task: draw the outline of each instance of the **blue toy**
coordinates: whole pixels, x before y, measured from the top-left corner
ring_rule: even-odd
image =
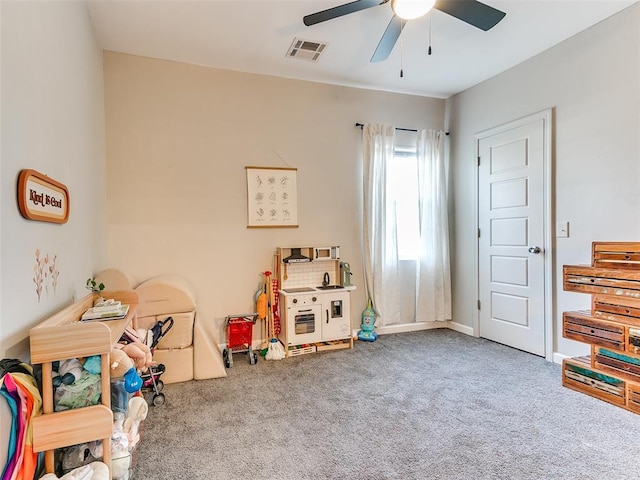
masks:
[[[100,355],[93,355],[95,356],[90,356],[86,358],[84,365],[84,369],[90,373],[96,375],[101,373],[101,359]]]
[[[125,390],[129,393],[134,393],[138,391],[142,388],[143,383],[141,378],[137,372],[135,368],[130,368],[124,375],[124,384]]]
[[[110,368],[111,379],[124,377],[124,388],[129,393],[134,393],[141,389],[143,381],[137,372],[132,359],[122,350],[117,348],[111,350],[110,359],[111,363]]]
[[[377,339],[377,333],[373,330],[375,330],[375,313],[372,307],[371,298],[368,301],[367,307],[362,313],[362,318],[361,329],[358,333],[358,339],[360,340],[372,342]]]

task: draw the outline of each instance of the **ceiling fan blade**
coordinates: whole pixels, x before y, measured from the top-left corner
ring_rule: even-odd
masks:
[[[304,16],[303,19],[303,23],[307,26],[309,26],[352,13],[387,3],[390,0],[357,0],[349,3],[338,6],[325,10]]]
[[[482,30],[486,31],[492,28],[504,18],[506,13],[475,0],[438,0],[433,7],[439,10],[463,21]]]
[[[378,62],[386,60],[392,51],[406,23],[406,21],[397,16],[394,15],[387,27],[370,61],[372,62]]]

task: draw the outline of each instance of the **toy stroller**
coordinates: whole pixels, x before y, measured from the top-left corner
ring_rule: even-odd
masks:
[[[159,378],[165,371],[165,364],[159,364],[154,366],[150,366],[146,372],[140,375],[143,382],[142,389],[145,391],[153,391],[153,395],[152,402],[154,406],[159,406],[164,404],[166,399],[164,393],[161,393],[165,383]]]
[[[227,335],[228,348],[223,349],[223,357],[227,368],[233,367],[233,353],[247,352],[249,357],[250,364],[253,365],[257,363],[257,354],[253,352],[252,346],[253,326],[256,322],[258,314],[252,312],[251,314],[233,315],[227,316],[225,320]]]
[[[166,369],[164,364],[160,364],[150,366],[147,371],[141,374],[141,378],[143,382],[142,389],[145,391],[152,391],[153,395],[152,402],[154,406],[159,406],[165,403],[165,395],[161,392],[164,386],[164,382],[160,378]],[[150,348],[152,353],[159,342],[168,332],[172,328],[174,321],[172,317],[168,317],[163,321],[158,321],[151,329],[152,336]]]

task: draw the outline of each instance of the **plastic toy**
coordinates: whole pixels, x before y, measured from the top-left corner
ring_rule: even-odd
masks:
[[[160,378],[165,371],[165,364],[150,365],[147,370],[142,373],[141,377],[143,381],[143,392],[148,391],[153,391],[152,404],[158,406],[164,404],[166,399],[164,393],[161,393],[165,384]],[[152,354],[160,341],[171,329],[174,323],[174,319],[170,316],[162,321],[157,321],[155,325],[151,328],[151,344],[148,346]]]
[[[257,362],[257,354],[253,352],[252,344],[253,326],[256,322],[258,314],[254,313],[249,314],[233,315],[227,316],[225,320],[227,335],[227,347],[223,351],[223,357],[227,368],[233,367],[233,352],[247,352],[250,364],[254,366]]]
[[[367,306],[362,313],[362,318],[361,329],[358,333],[358,339],[360,340],[372,342],[377,339],[377,334],[375,331],[375,313],[373,309],[371,299],[369,299]]]

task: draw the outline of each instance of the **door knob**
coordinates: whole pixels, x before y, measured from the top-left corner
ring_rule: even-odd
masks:
[[[536,246],[535,247],[531,247],[528,249],[529,253],[538,254],[542,251],[540,247]]]

